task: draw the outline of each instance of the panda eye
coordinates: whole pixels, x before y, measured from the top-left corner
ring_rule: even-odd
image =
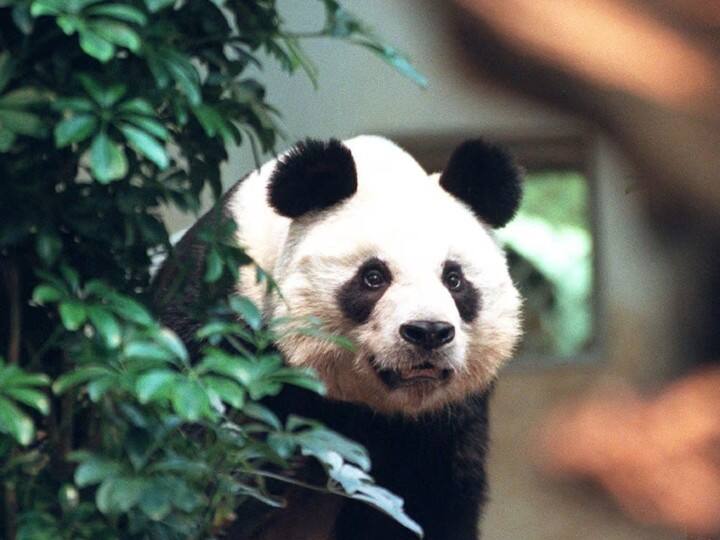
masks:
[[[448,273],[444,277],[444,282],[447,288],[452,291],[457,291],[461,289],[463,285],[463,280],[462,275],[458,272],[453,271]]]
[[[372,268],[367,270],[363,274],[363,282],[365,286],[371,289],[376,289],[381,287],[385,284],[386,280],[385,276],[380,270]]]

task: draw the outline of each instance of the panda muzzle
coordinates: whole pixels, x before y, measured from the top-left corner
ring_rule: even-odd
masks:
[[[452,369],[440,367],[430,362],[426,362],[418,365],[393,369],[379,368],[372,359],[371,364],[382,382],[391,389],[416,385],[440,385],[447,382],[450,378],[452,374]]]

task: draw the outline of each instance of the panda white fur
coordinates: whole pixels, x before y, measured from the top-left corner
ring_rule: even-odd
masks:
[[[458,146],[443,173],[428,175],[412,157],[390,141],[376,136],[361,136],[345,141],[304,141],[243,179],[221,201],[223,216],[237,222],[239,242],[259,265],[273,274],[285,301],[269,294],[249,267],[230,288],[255,300],[267,318],[284,316],[320,318],[328,331],[350,337],[357,346],[352,352],[310,336],[288,335],[276,344],[289,365],[315,367],[329,390],[326,398],[284,391],[271,407],[318,419],[365,445],[371,453],[375,480],[404,497],[408,513],[422,525],[429,540],[474,539],[485,494],[484,460],[487,437],[487,399],[499,368],[510,357],[519,336],[520,298],[509,276],[505,257],[490,231],[510,221],[521,199],[520,173],[504,151],[477,139]],[[402,539],[413,536],[379,512],[357,503],[306,499],[252,538]],[[187,340],[196,326],[186,308],[193,298],[165,305],[164,320]],[[191,230],[178,246],[176,260],[195,263],[201,272],[203,249]],[[162,291],[178,268],[166,264],[157,280]],[[313,517],[325,516],[321,527]]]

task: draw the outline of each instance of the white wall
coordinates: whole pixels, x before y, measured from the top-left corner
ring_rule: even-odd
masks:
[[[440,24],[439,3],[422,0],[350,0],[342,3],[367,22],[388,42],[408,53],[417,67],[431,82],[427,90],[421,89],[365,50],[334,40],[320,39],[304,41],[307,52],[315,60],[320,72],[318,91],[302,74],[291,78],[269,65],[262,76],[268,87],[269,102],[277,104],[284,115],[290,142],[306,136],[327,137],[345,137],[361,133],[440,132],[455,130],[502,133],[568,132],[577,130],[578,124],[570,118],[486,85],[469,84],[457,69],[452,48],[448,44]],[[321,2],[309,0],[286,0],[279,2],[291,28],[302,30],[314,29],[322,18]],[[247,169],[249,154],[236,155],[227,171],[238,177]]]

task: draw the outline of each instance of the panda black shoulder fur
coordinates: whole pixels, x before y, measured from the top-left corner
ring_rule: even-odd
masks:
[[[361,136],[345,141],[305,141],[242,180],[223,198],[221,214],[238,222],[239,241],[255,261],[274,275],[285,301],[269,296],[250,270],[229,286],[260,304],[266,317],[313,316],[322,320],[328,331],[350,337],[358,347],[352,352],[308,336],[288,335],[276,344],[289,365],[315,367],[328,388],[326,399],[285,390],[271,406],[320,420],[369,448],[376,480],[405,499],[407,512],[422,525],[429,540],[477,539],[477,526],[485,496],[485,460],[488,396],[499,368],[510,357],[519,337],[520,299],[508,273],[505,257],[489,230],[508,223],[521,201],[521,174],[505,152],[480,140],[469,140],[456,149],[443,173],[428,175],[412,157],[390,141],[376,136]],[[317,509],[305,502],[255,538],[401,539],[414,537],[381,513],[357,502],[317,500]],[[209,213],[180,241],[174,263],[165,265],[157,279],[160,290],[166,289],[181,263],[195,266],[199,281],[202,275],[202,244],[196,241],[196,228],[209,219]],[[164,307],[166,323],[188,340],[195,326],[184,298]]]

